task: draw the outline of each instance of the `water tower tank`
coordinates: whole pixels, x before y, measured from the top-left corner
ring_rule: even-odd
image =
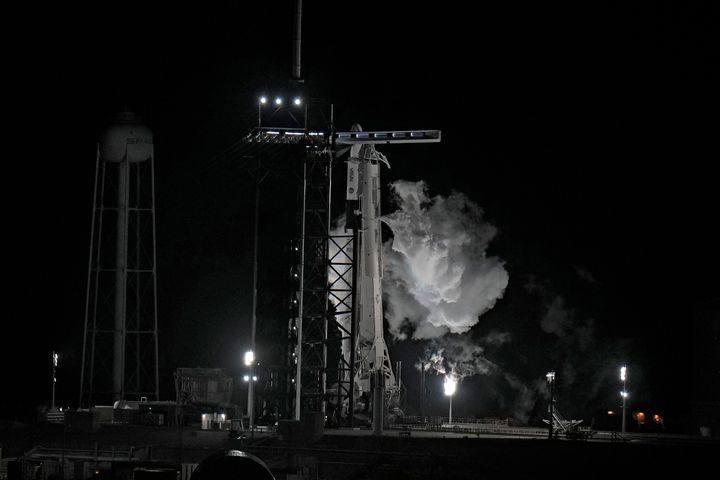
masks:
[[[121,112],[114,118],[114,123],[105,129],[101,136],[100,143],[101,158],[106,162],[141,162],[150,159],[153,149],[153,138],[151,130],[140,122],[139,118],[133,112]]]

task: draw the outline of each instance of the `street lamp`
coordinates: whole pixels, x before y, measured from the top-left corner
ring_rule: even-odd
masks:
[[[245,366],[252,366],[254,363],[254,352],[251,350],[249,350],[245,352],[244,357],[244,362]]]
[[[444,384],[444,394],[449,397],[449,424],[452,425],[452,397],[456,390],[456,380],[450,377],[446,377]]]
[[[52,364],[53,368],[52,373],[52,388],[51,407],[52,412],[56,409],[55,404],[55,396],[56,374],[56,370],[58,363],[59,355],[54,350],[52,353]]]
[[[258,127],[262,127],[262,110],[263,106],[267,104],[268,100],[266,96],[264,95],[259,98],[258,103]]]
[[[253,419],[254,415],[253,411],[254,401],[254,384],[257,380],[257,377],[253,371],[253,375],[247,374],[243,375],[243,381],[248,383],[248,410],[249,424],[249,428],[254,434],[254,423]]]
[[[620,393],[622,398],[622,425],[621,429],[622,433],[626,433],[626,399],[628,395],[626,388],[627,369],[625,365],[620,368],[620,379],[623,383],[623,389]]]
[[[252,431],[254,427],[254,383],[257,379],[255,372],[255,356],[253,350],[247,350],[244,355],[244,362],[245,366],[251,367],[251,375],[245,375],[243,380],[249,381],[251,376],[253,381],[249,382],[248,395],[248,407],[249,427]]]
[[[555,374],[554,369],[546,374],[546,379],[550,387],[549,419],[548,425],[548,439],[552,440],[553,438],[554,407],[554,389],[553,387],[555,379]]]

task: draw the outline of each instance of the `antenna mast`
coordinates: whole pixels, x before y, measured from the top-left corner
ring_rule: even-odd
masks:
[[[293,56],[292,79],[299,82],[302,82],[301,73],[301,47],[302,13],[302,0],[296,0],[296,5],[294,19],[294,29],[293,52]]]

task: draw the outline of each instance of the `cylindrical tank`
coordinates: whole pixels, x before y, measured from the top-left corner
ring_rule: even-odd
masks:
[[[140,122],[139,118],[133,112],[121,112],[114,117],[114,122],[103,131],[100,140],[100,148],[101,158],[106,162],[141,162],[150,159],[153,149],[153,138],[151,130]]]
[[[228,450],[215,453],[204,459],[200,463],[192,474],[191,480],[238,480],[245,479],[268,480],[275,480],[275,478],[263,461],[251,454],[237,450]]]

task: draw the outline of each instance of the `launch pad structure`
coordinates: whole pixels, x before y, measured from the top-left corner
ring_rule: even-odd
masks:
[[[271,97],[263,94],[258,100],[258,125],[242,141],[240,148],[232,154],[247,166],[254,164],[256,178],[263,178],[284,156],[281,149],[294,146],[291,156],[302,157],[296,173],[301,194],[298,236],[292,245],[290,306],[283,365],[275,365],[264,378],[258,377],[279,416],[299,421],[305,413],[319,417],[323,425],[327,420],[344,418],[347,425],[354,426],[357,397],[371,394],[372,401],[363,404],[366,412],[372,404],[374,432],[382,433],[384,412],[389,400],[399,397],[399,389],[383,334],[381,237],[380,214],[380,164],[390,164],[383,154],[374,149],[376,144],[419,143],[440,142],[440,130],[409,130],[364,132],[358,124],[346,132],[335,132],[333,103],[307,98],[307,88],[301,74],[302,0],[295,0],[292,76],[282,95]],[[348,151],[346,197],[346,225],[343,233],[332,232],[332,180],[338,157]],[[253,291],[252,360],[254,369],[257,296],[257,236],[259,193],[259,179],[256,185]],[[250,382],[248,393],[248,412],[253,425],[254,385]],[[292,100],[284,106],[288,92]]]
[[[274,127],[260,125],[246,136],[240,157],[261,163],[264,158],[277,160],[279,149],[294,145],[296,154],[302,155],[298,183],[301,193],[299,236],[293,244],[295,258],[290,270],[295,282],[287,328],[286,365],[262,379],[260,389],[275,398],[284,397],[285,413],[298,421],[305,413],[316,413],[325,419],[338,418],[352,426],[359,396],[366,399],[364,411],[373,411],[373,424],[377,433],[382,432],[383,414],[389,400],[397,396],[399,388],[383,335],[380,205],[381,198],[380,165],[390,165],[384,155],[374,148],[378,144],[419,143],[439,142],[441,134],[438,130],[409,130],[365,132],[357,125],[347,132],[334,132],[330,105],[329,122],[321,129]],[[344,232],[333,232],[332,227],[332,180],[339,156],[349,152],[346,176],[346,218]],[[340,355],[330,351],[338,345],[342,346]]]
[[[381,234],[380,217],[381,193],[380,168],[388,159],[374,147],[379,144],[440,142],[439,130],[362,131],[359,124],[344,132],[335,132],[333,104],[309,97],[300,73],[300,30],[302,2],[297,1],[292,78],[280,96],[258,98],[258,126],[221,154],[255,179],[255,200],[252,308],[252,330],[245,364],[253,370],[248,377],[248,413],[251,428],[257,415],[254,409],[256,395],[263,397],[258,414],[300,420],[307,412],[324,422],[332,418],[352,426],[358,404],[366,414],[372,410],[376,433],[383,431],[383,414],[389,402],[398,397],[399,389],[383,334]],[[157,400],[159,393],[155,234],[154,161],[151,132],[135,118],[127,118],[112,128],[99,144],[88,279],[80,397],[80,405],[147,397]],[[295,179],[298,190],[297,227],[290,252],[290,286],[287,293],[289,311],[280,341],[269,342],[274,352],[256,352],[258,280],[258,227],[262,184],[272,181],[271,173],[281,170]],[[332,231],[332,182],[339,158],[347,153],[346,222],[344,233]]]

